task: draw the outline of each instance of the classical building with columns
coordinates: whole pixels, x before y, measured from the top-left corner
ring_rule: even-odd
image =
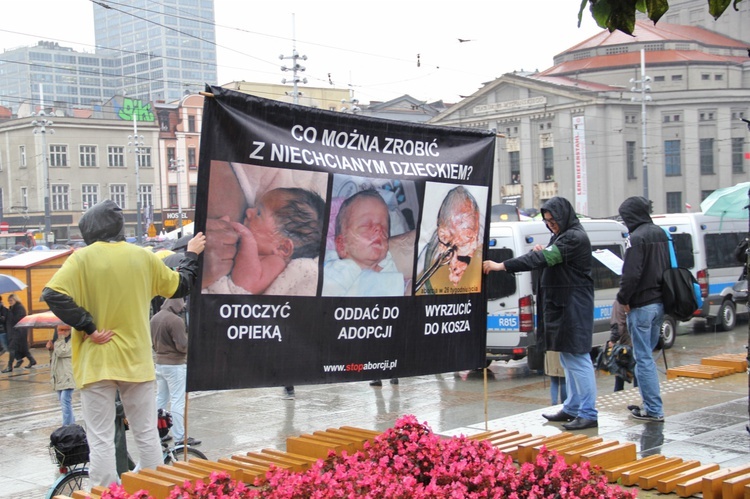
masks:
[[[653,202],[655,212],[698,211],[700,202],[713,190],[750,180],[750,134],[746,120],[750,118],[750,44],[697,26],[638,21],[634,37],[618,32],[604,31],[555,56],[553,67],[534,74],[505,74],[431,120],[433,124],[494,129],[499,133],[492,190],[493,203],[514,203],[523,209],[538,209],[545,200],[558,194],[574,202],[579,213],[594,217],[616,216],[619,204],[628,196],[646,194]]]

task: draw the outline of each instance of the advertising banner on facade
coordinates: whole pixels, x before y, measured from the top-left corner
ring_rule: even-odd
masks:
[[[198,285],[190,298],[187,391],[328,383],[411,376],[484,367],[487,307],[482,292],[482,261],[486,246],[495,137],[494,132],[404,123],[310,108],[268,100],[212,86],[203,113],[195,229],[208,235]]]

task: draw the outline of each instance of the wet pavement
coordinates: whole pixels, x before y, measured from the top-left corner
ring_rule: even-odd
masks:
[[[378,430],[389,428],[402,415],[413,414],[441,435],[473,434],[489,429],[518,429],[536,435],[552,435],[562,431],[559,424],[546,423],[540,414],[549,411],[549,381],[543,376],[529,372],[524,361],[493,363],[488,371],[486,405],[483,371],[472,371],[403,378],[397,386],[384,381],[382,387],[371,387],[366,383],[297,386],[295,400],[283,400],[281,388],[202,392],[191,394],[188,409],[188,434],[203,441],[200,448],[210,460],[269,447],[284,450],[286,437],[345,425]],[[719,464],[722,468],[750,462],[750,438],[744,426],[748,423],[748,375],[736,374],[711,380],[688,378],[666,379],[664,359],[657,357],[666,417],[666,423],[647,423],[630,419],[625,406],[641,402],[636,388],[612,394],[614,376],[597,375],[599,427],[579,432],[622,442],[635,442],[640,457],[654,453]],[[0,498],[42,498],[58,474],[48,452],[49,434],[60,425],[61,415],[56,395],[50,388],[47,352],[39,348],[33,352],[39,363],[34,369],[17,369],[11,374],[0,375]],[[681,326],[674,348],[666,352],[668,367],[700,363],[700,358],[727,353],[744,353],[748,338],[748,322],[741,322],[732,332],[715,332],[696,320]],[[74,395],[74,412],[80,417],[80,403],[77,391]],[[656,493],[640,492],[639,497],[656,497]],[[0,365],[4,368],[8,355],[1,356]]]

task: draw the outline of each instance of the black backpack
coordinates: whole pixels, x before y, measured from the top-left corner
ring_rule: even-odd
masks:
[[[666,269],[662,276],[662,299],[665,313],[670,315],[680,321],[686,321],[692,318],[694,313],[699,307],[695,294],[695,288],[698,284],[691,272],[688,269],[680,267]]]
[[[54,450],[56,458],[60,466],[69,466],[86,462],[89,460],[89,448],[85,431],[80,425],[72,424],[57,428],[50,436],[50,445]]]
[[[662,275],[662,300],[665,314],[670,315],[680,321],[686,321],[692,318],[695,311],[702,306],[702,299],[700,304],[698,298],[700,291],[699,285],[695,278],[689,270],[683,267],[678,268],[671,234],[664,228],[669,240],[670,259],[672,267],[665,270]]]

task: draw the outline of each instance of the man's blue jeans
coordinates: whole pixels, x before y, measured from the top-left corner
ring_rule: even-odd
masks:
[[[598,413],[595,407],[597,392],[594,368],[589,354],[577,354],[560,352],[560,361],[565,371],[567,397],[563,405],[563,411],[570,415],[591,420],[598,420]]]
[[[660,302],[640,307],[631,309],[627,316],[628,330],[631,336],[633,344],[633,351],[636,362],[635,374],[638,380],[638,386],[643,402],[643,411],[649,415],[663,417],[663,406],[660,392],[659,379],[653,355],[653,350],[658,343],[663,316],[663,306]]]

